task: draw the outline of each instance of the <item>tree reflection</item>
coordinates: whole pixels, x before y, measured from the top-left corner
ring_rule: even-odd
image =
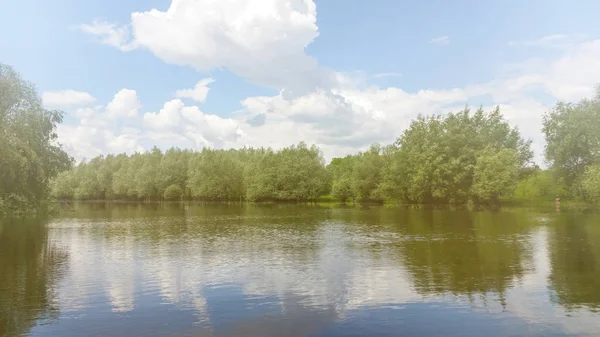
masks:
[[[501,300],[513,281],[524,276],[527,266],[531,264],[531,249],[527,235],[531,227],[527,225],[528,219],[519,213],[500,213],[484,212],[476,213],[461,211],[413,210],[399,214],[400,230],[407,239],[398,245],[404,260],[406,269],[413,279],[415,290],[422,295],[438,295],[450,293],[458,295],[469,295],[492,293],[499,295]]]
[[[48,238],[48,232],[43,221],[30,222],[20,221],[0,222],[0,336],[24,335],[35,325],[37,320],[57,319],[59,312],[58,304],[56,300],[56,287],[63,268],[67,260],[67,254],[52,244]]]
[[[552,226],[550,238],[550,249],[551,271],[549,278],[549,282],[553,292],[553,300],[570,310],[580,307],[586,307],[596,310],[600,310],[600,260],[600,215],[595,214],[566,214]]]

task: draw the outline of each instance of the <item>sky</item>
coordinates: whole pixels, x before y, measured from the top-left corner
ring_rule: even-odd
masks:
[[[35,84],[47,108],[64,110],[65,120],[58,128],[59,140],[70,155],[81,161],[101,154],[142,151],[153,148],[237,148],[245,146],[282,148],[302,141],[320,146],[327,160],[366,149],[373,143],[393,143],[419,114],[443,114],[469,107],[491,109],[498,104],[506,119],[532,141],[537,163],[543,165],[544,140],[541,131],[542,116],[559,100],[574,101],[594,95],[594,85],[600,82],[600,27],[597,23],[600,2],[592,0],[467,1],[323,0],[86,0],[0,0],[0,62],[14,67],[26,79]]]

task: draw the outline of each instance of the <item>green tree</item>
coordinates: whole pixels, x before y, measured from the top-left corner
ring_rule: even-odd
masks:
[[[581,182],[581,188],[584,194],[584,196],[587,200],[598,203],[600,202],[600,165],[594,165],[587,168],[582,177]]]
[[[167,150],[161,160],[158,172],[157,183],[159,194],[165,194],[167,189],[173,185],[178,186],[182,193],[185,189],[187,178],[188,165],[190,158],[191,151],[185,151],[175,148]]]
[[[553,109],[546,113],[543,120],[543,130],[546,140],[545,154],[547,159],[560,176],[565,178],[567,185],[572,186],[581,177],[589,166],[600,162],[600,88],[599,86],[593,99],[583,99],[576,103],[558,102]]]
[[[205,149],[192,158],[189,165],[189,175],[188,186],[194,198],[205,200],[221,200],[228,201],[238,200],[243,197],[243,164],[237,157],[236,151],[227,151],[219,150]]]
[[[373,144],[368,151],[357,154],[354,159],[353,172],[353,180],[354,184],[353,188],[356,196],[363,201],[380,201],[381,199],[378,188],[381,180],[381,171],[383,166],[384,160],[381,155],[382,149],[379,144]]]
[[[385,147],[383,151],[383,164],[381,170],[381,178],[377,190],[377,195],[381,196],[385,199],[398,200],[408,200],[407,194],[407,185],[406,165],[403,157],[405,153],[400,151],[396,143]]]
[[[509,149],[504,149],[497,151],[490,148],[480,152],[477,158],[474,171],[474,182],[471,189],[473,196],[479,201],[486,202],[498,203],[501,197],[509,196],[514,190],[517,181],[518,169],[515,150]]]
[[[561,196],[563,197],[568,195],[568,187],[562,177],[557,177],[555,171],[551,170],[540,170],[539,168],[523,179],[518,180],[513,196],[514,199],[522,201],[553,201],[556,196]]]
[[[334,158],[327,167],[332,177],[332,184],[331,193],[332,197],[344,203],[350,198],[353,202],[356,198],[356,194],[353,181],[354,163],[354,156],[347,156],[343,158]]]
[[[323,155],[317,146],[308,147],[304,142],[300,144],[288,147],[276,152],[269,150],[259,152],[249,163],[244,173],[244,178],[247,194],[247,199],[251,201],[269,200],[288,201],[306,201],[315,200],[320,196],[329,193],[331,179],[329,171],[325,168]]]
[[[152,150],[142,155],[140,160],[141,164],[135,175],[135,180],[137,196],[140,199],[146,200],[151,199],[159,199],[160,197],[158,186],[159,176],[159,170],[163,155],[160,149],[155,146]]]
[[[174,184],[167,187],[164,192],[164,199],[167,200],[179,200],[181,199],[183,195],[183,191],[181,187],[178,185]]]
[[[381,192],[387,197],[402,197],[405,201],[427,203],[463,203],[476,197],[473,187],[478,158],[488,151],[501,151],[505,149],[511,150],[515,155],[510,157],[519,174],[530,171],[532,155],[529,142],[522,139],[518,130],[512,127],[504,120],[499,108],[486,112],[480,108],[474,113],[467,108],[457,113],[450,113],[444,116],[419,116],[402,135],[395,144],[397,151],[391,153],[382,174]],[[487,182],[480,180],[478,188]]]
[[[63,114],[61,111],[44,109],[40,98],[33,85],[27,82],[12,68],[6,65],[0,64],[0,168],[0,214],[4,213],[35,212],[44,210],[49,193],[49,181],[60,172],[71,167],[72,160],[62,149],[57,140],[56,125],[62,121]]]

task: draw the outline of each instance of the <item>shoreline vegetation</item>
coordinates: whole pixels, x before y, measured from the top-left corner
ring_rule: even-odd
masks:
[[[332,208],[345,207],[368,207],[420,209],[445,210],[491,211],[500,210],[508,210],[531,209],[543,211],[570,211],[583,212],[600,210],[599,205],[578,201],[563,201],[558,209],[554,201],[505,201],[499,204],[493,205],[455,204],[439,204],[407,203],[399,201],[371,202],[342,203],[328,196],[324,200],[295,202],[267,201],[260,202],[238,201],[205,201],[183,200],[153,200],[143,201],[121,200],[51,200],[51,208],[53,213],[62,212],[78,212],[78,206],[87,206],[94,207],[98,206],[125,207],[180,207],[227,206],[244,208],[245,207],[283,207],[288,206]]]
[[[63,111],[44,109],[42,100],[31,83],[27,82],[11,67],[0,63],[0,216],[7,216],[32,215],[47,212],[50,194],[49,183],[59,172],[67,170],[72,167],[73,161],[57,142],[56,125],[62,122]]]
[[[63,112],[46,110],[33,86],[23,80],[11,67],[0,65],[0,160],[4,169],[0,173],[0,215],[39,212],[44,212],[50,200],[88,201],[93,200],[138,202],[159,201],[282,202],[318,202],[492,206],[519,204],[553,203],[557,195],[564,202],[595,207],[600,203],[600,131],[600,87],[593,99],[584,99],[576,103],[559,102],[545,114],[541,127],[546,139],[545,155],[549,169],[542,169],[534,163],[531,141],[524,139],[517,128],[504,119],[499,107],[488,111],[465,107],[462,111],[430,116],[421,115],[389,145],[372,144],[368,150],[326,162],[320,149],[302,142],[279,150],[267,148],[217,149],[205,148],[199,151],[174,148],[163,151],[155,147],[144,153],[99,156],[77,164],[65,153],[57,142],[56,125],[62,121]]]

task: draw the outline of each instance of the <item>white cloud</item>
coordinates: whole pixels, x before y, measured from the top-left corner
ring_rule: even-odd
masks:
[[[402,75],[402,73],[396,72],[386,72],[382,73],[378,73],[373,75],[374,78],[378,78],[393,77],[401,77]]]
[[[332,71],[320,67],[315,59],[307,55],[304,50],[318,35],[318,29],[316,23],[316,6],[312,0],[289,0],[285,1],[265,0],[232,0],[224,1],[202,0],[173,0],[168,10],[162,11],[155,9],[143,12],[135,12],[131,14],[131,30],[133,34],[130,39],[128,26],[121,27],[103,22],[81,26],[84,31],[100,37],[102,42],[126,51],[135,48],[145,48],[167,63],[190,66],[201,72],[206,72],[214,69],[227,68],[238,75],[262,85],[277,88],[284,88],[293,93],[302,93],[313,90],[317,87],[327,87],[332,86],[335,76]]]
[[[47,91],[42,93],[42,98],[44,105],[52,107],[62,107],[77,106],[86,105],[94,102],[95,98],[90,94],[86,92],[70,90],[64,90],[60,91]]]
[[[556,99],[561,100],[572,101],[593,95],[595,86],[600,80],[600,38],[577,43],[563,50],[560,56],[555,59],[547,59],[535,58],[523,62],[516,67],[510,77],[499,80],[491,81],[488,85],[494,87],[493,91],[497,94],[502,92],[504,96],[510,93],[510,97],[504,97],[500,99],[523,98],[528,95],[531,88],[540,88]],[[492,90],[490,86],[487,90]]]
[[[134,118],[138,116],[138,112],[141,107],[137,94],[135,90],[127,89],[122,89],[116,94],[111,102],[107,106],[106,111],[108,116],[112,118]]]
[[[137,120],[140,104],[134,90],[122,89],[105,108],[101,107],[78,109],[75,114],[80,120],[77,126],[61,126],[60,137],[76,157],[88,157],[106,152],[137,151],[141,148],[149,149],[155,144],[162,148],[173,146],[198,149],[206,146],[226,148],[248,146],[269,146],[279,148],[302,141],[320,146],[328,159],[365,149],[373,142],[392,143],[418,114],[436,114],[460,110],[475,97],[490,95],[493,105],[499,104],[506,118],[514,125],[518,126],[525,137],[532,139],[538,164],[542,164],[543,140],[540,129],[542,116],[554,101],[541,101],[532,94],[541,90],[558,99],[578,99],[591,93],[594,81],[600,77],[600,40],[585,42],[567,51],[554,61],[544,60],[545,67],[522,68],[519,75],[449,90],[429,89],[411,93],[392,87],[383,89],[373,86],[361,90],[349,79],[336,90],[318,90],[298,96],[288,96],[284,93],[274,96],[248,97],[242,101],[243,112],[228,119],[204,112],[195,106],[187,106],[179,99],[169,100],[159,112],[146,112]],[[111,125],[122,125],[126,120],[139,132],[133,133],[125,128],[106,131]]]
[[[544,78],[544,85],[551,93],[555,97],[562,100],[575,100],[587,96],[591,96],[594,91],[594,85],[600,81],[600,39],[581,43],[568,50],[556,61],[549,64],[549,71]]]
[[[521,45],[526,46],[550,46],[557,42],[561,42],[569,38],[569,35],[565,34],[551,34],[553,35],[548,35],[537,39],[525,41],[517,42],[519,41],[511,41],[507,44],[510,46],[517,46]]]
[[[165,103],[163,108],[158,113],[148,113],[144,114],[143,119],[144,126],[150,129],[155,137],[161,137],[166,135],[168,139],[177,140],[179,145],[188,145],[186,147],[199,149],[203,147],[223,147],[226,145],[233,145],[237,139],[243,134],[238,122],[234,120],[204,113],[196,106],[186,106],[180,99],[175,99]]]
[[[84,24],[78,27],[84,32],[96,36],[101,43],[120,49],[122,51],[131,51],[137,47],[135,41],[131,41],[131,35],[129,27],[118,27],[117,25],[109,23],[105,21],[95,21],[90,24]]]
[[[164,147],[175,146],[197,148],[204,146],[224,147],[263,146],[283,147],[301,141],[318,144],[329,158],[365,149],[373,142],[388,143],[394,141],[418,114],[438,114],[461,109],[476,98],[491,97],[490,106],[500,104],[508,120],[519,127],[525,137],[533,139],[539,160],[544,143],[540,131],[541,117],[555,99],[575,100],[592,93],[593,85],[600,77],[600,40],[581,40],[581,36],[552,35],[540,38],[534,43],[552,45],[561,44],[560,57],[553,59],[539,57],[524,61],[501,77],[459,88],[428,88],[414,92],[408,92],[396,87],[382,88],[368,85],[367,76],[338,73],[319,65],[317,61],[305,53],[305,48],[319,35],[316,20],[316,7],[312,0],[233,0],[223,1],[199,0],[173,0],[166,11],[155,10],[132,13],[131,22],[124,26],[96,22],[85,30],[100,37],[103,42],[121,49],[145,48],[167,63],[190,66],[202,72],[225,68],[250,81],[279,89],[279,96],[248,97],[241,102],[245,110],[228,119],[205,112],[194,106],[186,106],[179,98],[169,101],[157,112],[148,112],[139,117],[140,102],[133,90],[123,89],[106,108],[81,110],[76,114],[80,120],[78,127],[98,128],[116,123],[122,128],[123,120],[140,131],[137,135],[116,129],[106,133],[90,132],[90,137],[101,133],[104,142],[93,141],[95,152],[107,152],[109,146],[130,151],[141,146],[148,148],[155,144]],[[174,96],[204,102],[212,79],[205,79],[197,83],[194,88],[177,91]],[[442,45],[450,43],[450,36],[432,38],[429,43]],[[399,73],[383,73],[370,76],[377,78],[395,76]],[[538,97],[540,93],[553,98],[545,99]],[[95,118],[99,114],[108,118]]]
[[[432,44],[441,45],[446,45],[450,43],[450,39],[449,36],[442,36],[434,38],[433,38],[428,41],[428,43]]]
[[[564,49],[575,46],[577,44],[586,40],[586,36],[582,34],[564,34],[553,34],[544,36],[536,39],[523,41],[511,41],[507,44],[510,46],[521,46],[532,47],[551,48]]]
[[[207,78],[201,80],[196,84],[194,88],[190,89],[177,90],[175,96],[179,98],[190,98],[196,101],[200,102],[204,102],[210,90],[211,89],[207,86],[215,81],[211,78]]]
[[[140,130],[127,124],[137,123],[138,112],[141,106],[135,90],[127,89],[121,89],[106,106],[96,106],[92,108],[79,108],[72,113],[78,122],[74,124],[60,124],[57,129],[59,140],[69,154],[78,160],[89,159],[102,154],[113,153],[132,153],[145,150],[140,141]]]

